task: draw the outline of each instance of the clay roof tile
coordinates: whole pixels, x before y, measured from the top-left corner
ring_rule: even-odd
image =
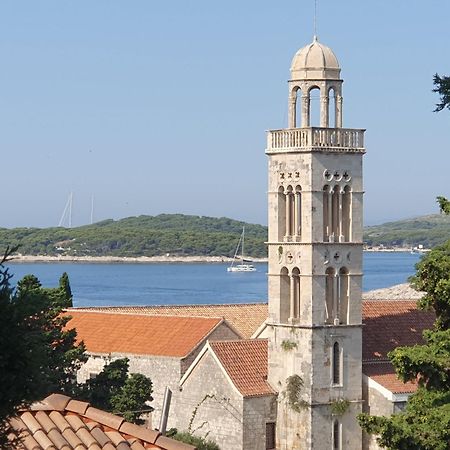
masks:
[[[113,414],[104,411],[93,407],[89,407],[86,411],[85,416],[90,419],[94,420],[94,421],[107,426],[113,429],[119,429],[124,420],[123,418]]]
[[[86,411],[89,406],[89,403],[81,401],[71,399],[68,403],[65,409],[68,411],[74,412],[79,414],[84,415]]]
[[[188,444],[183,443],[179,441],[174,440],[161,435],[156,441],[156,444],[166,450],[195,450],[195,447]]]
[[[150,430],[134,424],[127,422],[125,422],[120,426],[119,431],[128,435],[136,437],[150,443],[155,443],[156,440],[161,433],[155,430]]]
[[[60,411],[64,411],[67,405],[71,399],[70,397],[60,394],[50,394],[44,401],[45,405],[46,404],[54,410]]]

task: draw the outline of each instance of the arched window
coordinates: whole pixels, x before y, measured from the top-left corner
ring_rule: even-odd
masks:
[[[297,240],[301,240],[302,234],[302,190],[300,185],[295,186],[295,190],[294,211],[295,209],[294,218],[294,234],[297,238]]]
[[[278,188],[278,195],[277,199],[278,207],[278,240],[281,242],[286,234],[286,199],[283,185]]]
[[[329,242],[329,238],[331,234],[330,215],[331,211],[330,210],[330,199],[329,186],[325,185],[323,188],[323,242]]]
[[[333,346],[332,365],[332,381],[333,385],[341,385],[341,352],[340,347],[338,342],[335,342]]]
[[[298,268],[294,268],[292,271],[291,284],[291,313],[290,317],[293,319],[298,319],[300,316],[300,291],[301,287],[300,282],[300,272]]]
[[[320,118],[321,112],[321,105],[320,98],[321,92],[319,86],[312,86],[308,92],[309,105],[308,118],[309,119],[308,124],[303,126],[312,127],[317,127],[321,126],[321,122]]]
[[[285,209],[286,207],[286,212],[285,216],[286,222],[286,233],[285,235],[288,241],[292,240],[291,238],[293,234],[294,228],[294,214],[295,206],[294,208],[295,199],[293,190],[292,186],[288,186],[286,190],[286,194],[285,198],[286,204]]]
[[[348,323],[349,298],[349,274],[347,268],[341,268],[339,272],[339,321],[342,325]]]
[[[332,438],[333,444],[333,450],[341,450],[341,444],[340,429],[340,425],[339,421],[336,419],[334,420],[333,421],[333,428],[332,432],[333,434]]]
[[[288,323],[288,319],[290,315],[290,279],[287,267],[282,267],[280,274],[280,323]]]
[[[340,230],[340,188],[337,184],[333,189],[332,198],[332,209],[331,213],[332,217],[332,234],[334,237],[334,242],[339,242]]]
[[[336,98],[335,89],[334,87],[330,87],[328,91],[329,102],[328,105],[328,126],[331,128],[336,128]]]
[[[330,267],[326,269],[325,286],[325,291],[326,297],[325,301],[326,313],[326,323],[332,324],[334,320],[334,309],[335,287],[335,270]]]
[[[342,233],[344,242],[349,242],[351,239],[351,191],[350,186],[345,186],[343,191],[342,198]]]

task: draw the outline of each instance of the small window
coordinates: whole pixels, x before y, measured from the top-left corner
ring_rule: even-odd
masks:
[[[342,384],[341,383],[341,356],[340,347],[338,342],[335,342],[333,346],[333,367],[332,380],[333,384],[338,385]]]
[[[275,434],[276,426],[275,422],[269,422],[267,423],[266,424],[266,450],[273,450],[276,448],[275,439]]]
[[[341,449],[340,440],[340,425],[338,420],[335,420],[333,423],[333,450],[339,450]]]

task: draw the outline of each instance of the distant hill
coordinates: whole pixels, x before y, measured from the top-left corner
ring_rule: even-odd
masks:
[[[59,254],[78,256],[157,256],[169,254],[173,256],[233,256],[240,235],[244,224],[246,229],[245,242],[245,254],[252,257],[266,257],[267,227],[224,218],[218,218],[177,214],[163,214],[156,216],[146,216],[130,217],[115,221],[111,219],[85,226],[73,228],[18,228],[10,229],[0,228],[0,251],[9,246],[20,245],[19,253],[30,255],[45,255],[54,256]],[[414,246],[420,244],[429,247],[443,243],[450,238],[450,216],[430,215],[365,228],[364,241],[369,245],[402,246]]]
[[[265,257],[267,252],[264,243],[267,239],[267,227],[242,222],[226,218],[217,218],[176,214],[162,214],[157,216],[148,216],[130,217],[115,221],[111,219],[91,225],[73,228],[30,228],[0,229],[0,250],[9,246],[20,245],[19,252],[28,255],[56,255],[60,254],[82,256],[156,256],[169,254],[173,255],[190,256],[208,255],[213,256],[233,256],[238,240],[245,224],[245,254],[254,257]]]
[[[365,227],[364,232],[364,242],[370,245],[379,245],[411,247],[421,244],[427,248],[439,245],[450,239],[450,216],[435,214],[437,215],[430,215],[392,222],[390,222],[375,226]]]

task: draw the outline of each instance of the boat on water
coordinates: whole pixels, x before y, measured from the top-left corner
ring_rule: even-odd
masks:
[[[411,250],[411,254],[424,254],[430,251],[430,249],[428,249],[424,248],[422,244],[420,244],[417,246],[412,248]]]
[[[236,249],[231,265],[227,269],[228,272],[255,272],[257,269],[244,258],[244,247],[245,227],[244,227],[238,243]],[[240,260],[240,263],[236,264],[235,263],[236,260]],[[239,257],[239,250],[241,250]]]

